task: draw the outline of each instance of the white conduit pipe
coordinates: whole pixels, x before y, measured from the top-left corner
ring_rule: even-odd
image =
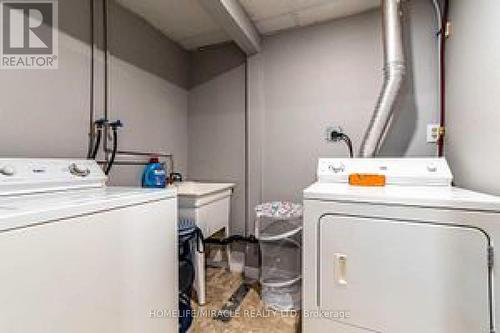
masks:
[[[401,87],[406,71],[406,67],[403,46],[401,17],[400,6],[400,0],[382,0],[383,39],[384,43],[384,84],[368,128],[365,134],[360,150],[360,157],[374,157],[378,152],[393,115],[393,107]]]

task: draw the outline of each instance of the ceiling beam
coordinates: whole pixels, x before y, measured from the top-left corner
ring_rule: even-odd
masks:
[[[245,11],[237,0],[198,0],[198,1],[214,20],[220,24],[223,29],[247,55],[252,55],[258,53],[260,50],[260,36],[256,28]]]

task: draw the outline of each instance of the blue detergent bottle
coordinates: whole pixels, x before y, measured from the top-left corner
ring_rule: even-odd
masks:
[[[160,163],[158,158],[151,158],[149,162],[146,166],[143,173],[142,184],[143,187],[152,188],[166,188],[166,172],[164,167],[162,163]]]

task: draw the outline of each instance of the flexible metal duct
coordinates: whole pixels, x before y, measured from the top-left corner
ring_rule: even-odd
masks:
[[[368,128],[365,134],[360,150],[360,157],[374,157],[378,152],[383,141],[393,115],[393,109],[396,98],[400,90],[406,70],[405,60],[404,56],[402,34],[402,27],[400,13],[400,0],[382,0],[383,35],[384,45],[384,84]]]

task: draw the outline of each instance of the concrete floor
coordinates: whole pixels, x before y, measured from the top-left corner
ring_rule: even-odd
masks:
[[[193,307],[201,315],[194,320],[189,333],[208,333],[206,332],[222,333],[295,333],[300,331],[300,315],[296,314],[283,314],[271,311],[266,311],[262,302],[258,294],[254,289],[250,289],[240,306],[238,316],[234,317],[227,323],[212,318],[214,312],[221,309],[223,305],[240,286],[242,279],[241,274],[234,274],[223,268],[207,268],[207,305],[199,307],[194,301]]]

